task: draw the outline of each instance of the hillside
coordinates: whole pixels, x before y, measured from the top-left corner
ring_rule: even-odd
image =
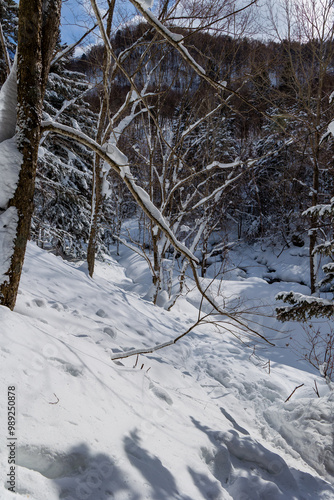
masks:
[[[264,279],[274,264],[277,281],[294,272],[297,281],[305,275],[305,258],[300,250],[285,252],[278,260],[274,253],[256,248],[236,248],[231,257],[238,264],[223,283],[220,292],[231,306],[235,300],[254,315],[247,317],[257,321],[257,331],[269,334],[276,347],[255,344],[255,339],[244,339],[244,345],[231,334],[208,324],[203,324],[175,345],[148,355],[111,361],[110,356],[135,348],[153,346],[177,336],[196,320],[200,298],[194,289],[178,300],[170,312],[145,300],[144,293],[150,279],[145,264],[139,257],[125,249],[116,261],[113,257],[98,263],[94,281],[87,276],[86,264],[67,262],[29,243],[17,304],[14,311],[0,307],[1,334],[0,342],[2,398],[4,402],[8,386],[15,386],[17,417],[16,423],[17,493],[6,490],[4,475],[0,485],[1,499],[64,500],[172,500],[232,499],[237,500],[330,500],[334,499],[333,410],[333,393],[313,368],[285,345],[290,337],[302,343],[302,328],[293,323],[283,326],[270,316],[276,292],[289,289],[304,291],[306,286],[281,280],[270,284]],[[8,469],[6,405],[2,404],[0,409],[1,433],[1,470]],[[255,316],[254,305],[261,308],[266,315]],[[313,392],[314,380],[318,386],[320,398]],[[302,384],[300,388],[285,402],[294,389]]]

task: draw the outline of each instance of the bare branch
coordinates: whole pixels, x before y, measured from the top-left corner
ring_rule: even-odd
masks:
[[[189,35],[185,35],[184,38],[185,39],[189,37],[202,30],[210,28],[215,24],[234,16],[250,8],[251,6],[256,4],[259,0],[252,0],[250,3],[240,8],[211,21],[208,23],[200,26],[196,28],[187,28],[193,30]],[[174,20],[189,19],[189,16],[171,16],[166,18],[167,21]],[[196,20],[201,19],[207,19],[209,16],[200,16],[196,13]]]
[[[4,36],[3,30],[1,22],[0,23],[0,37],[1,45],[3,52],[5,60],[6,70],[7,76],[9,76],[11,69],[11,64],[7,48],[6,43]]]
[[[187,249],[185,245],[178,241],[160,212],[151,201],[146,191],[136,184],[134,179],[127,164],[119,164],[97,142],[86,135],[68,126],[50,121],[43,121],[40,128],[44,132],[48,131],[72,138],[91,149],[110,165],[124,181],[135,200],[145,213],[163,232],[175,248],[188,259],[198,264],[198,259]]]
[[[52,65],[54,64],[64,57],[70,52],[73,50],[90,34],[98,27],[98,23],[96,23],[93,27],[87,30],[81,38],[74,43],[65,48],[63,51],[58,52],[52,61],[51,64]],[[108,12],[106,12],[102,18],[103,19],[107,16]]]
[[[292,392],[284,402],[286,402],[290,400],[290,399],[297,389],[305,385],[304,383],[300,385],[295,387],[295,388]]]
[[[201,318],[195,323],[186,331],[177,337],[171,340],[164,343],[159,344],[149,348],[141,349],[142,348],[131,350],[132,351],[127,351],[121,354],[112,355],[110,360],[114,360],[123,359],[134,355],[147,354],[152,353],[169,346],[173,345],[188,334],[197,326],[201,323],[204,318]]]

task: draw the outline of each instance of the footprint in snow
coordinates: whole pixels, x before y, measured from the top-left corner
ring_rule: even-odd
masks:
[[[45,308],[46,306],[47,305],[45,300],[43,299],[35,298],[37,299],[33,299],[33,301],[32,301],[35,306],[36,304],[36,306],[41,308]]]
[[[232,354],[238,355],[242,352],[241,351],[239,348],[231,346],[229,346],[228,348],[227,346],[227,351]]]
[[[99,309],[95,314],[100,317],[103,318],[107,318],[108,316],[106,312],[102,309]]]
[[[53,362],[54,366],[61,368],[64,372],[69,374],[74,377],[77,377],[82,375],[82,369],[75,366],[59,358],[54,357],[50,357],[52,358],[49,358],[49,361]]]
[[[169,394],[164,390],[158,387],[154,384],[151,381],[149,388],[155,396],[159,399],[163,401],[169,405],[173,405],[173,401]]]
[[[62,305],[63,304],[58,303],[60,302],[56,302],[52,304],[51,307],[52,308],[60,312],[61,311],[64,309]]]
[[[117,332],[111,327],[106,327],[102,330],[108,335],[109,335],[110,338],[115,339],[117,336]]]

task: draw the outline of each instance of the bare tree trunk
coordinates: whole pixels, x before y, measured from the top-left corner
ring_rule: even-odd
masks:
[[[311,294],[315,293],[316,289],[317,275],[315,259],[316,259],[314,252],[317,242],[317,229],[318,219],[316,215],[312,215],[311,220],[311,227],[309,235],[309,251],[310,273],[310,282]],[[319,180],[318,153],[314,162],[313,170],[313,174],[312,207],[316,206],[318,202]]]
[[[159,250],[159,242],[160,236],[157,231],[157,228],[154,228],[151,232],[153,251],[153,271],[154,273],[152,277],[153,284],[155,288],[153,299],[153,303],[156,304],[161,284],[161,258]],[[152,228],[152,223],[151,226]]]
[[[100,220],[101,216],[102,204],[102,184],[103,180],[102,176],[101,159],[96,156],[94,162],[93,186],[92,201],[92,215],[90,231],[87,252],[87,257],[88,271],[90,276],[92,277],[94,272],[95,262],[95,258],[97,243],[97,237]]]
[[[103,180],[102,165],[101,160],[96,154],[94,162],[93,188],[92,199],[92,217],[87,252],[87,261],[89,274],[92,278],[94,272],[95,262],[95,258],[97,243],[97,237],[101,216],[103,196],[102,188]],[[103,79],[104,91],[101,106],[96,141],[100,144],[102,143],[102,139],[109,113],[109,108],[110,92],[109,88],[110,58],[110,54],[105,46],[103,56]],[[107,28],[106,32],[108,37],[110,37],[114,8],[115,4],[115,0],[108,1],[109,7],[107,22]]]
[[[43,98],[51,60],[57,37],[60,17],[61,0],[51,0],[45,3],[47,11],[43,11],[43,0],[21,0],[19,8],[18,47],[18,80],[17,121],[17,146],[23,157],[18,184],[13,197],[9,202],[9,207],[16,207],[18,219],[14,244],[14,249],[9,268],[6,274],[9,278],[1,285],[0,292],[1,304],[13,309],[15,305],[27,243],[29,238],[31,219],[33,211],[33,200],[35,184]],[[43,16],[45,20],[43,25]]]

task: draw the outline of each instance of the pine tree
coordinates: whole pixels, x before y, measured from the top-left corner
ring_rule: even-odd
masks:
[[[93,154],[84,147],[64,137],[47,136],[42,140],[39,152],[39,162],[36,182],[35,209],[32,225],[32,237],[41,245],[58,251],[63,254],[78,258],[85,255],[90,223],[90,202],[92,183],[92,170]],[[92,136],[95,130],[96,117],[83,97],[91,89],[83,74],[66,70],[66,60],[51,68],[44,103],[44,119],[56,121],[82,131],[86,134]]]
[[[331,230],[326,241],[316,246],[314,250],[315,255],[321,255],[327,257],[327,263],[321,267],[325,276],[317,283],[317,290],[332,294],[332,298],[330,299],[314,295],[309,296],[293,292],[283,292],[278,294],[276,298],[290,305],[276,309],[278,319],[281,321],[295,320],[304,322],[312,318],[326,317],[330,317],[334,315],[334,238],[333,230],[334,216],[334,198],[332,198],[329,204],[323,204],[312,207],[304,213],[313,219],[317,218],[320,224],[320,220],[330,220],[330,224]]]
[[[17,41],[18,5],[12,0],[0,0],[0,20],[7,52],[11,62],[13,61],[16,49]],[[2,85],[6,79],[7,73],[6,55],[4,53],[4,48],[0,44],[0,84]]]

